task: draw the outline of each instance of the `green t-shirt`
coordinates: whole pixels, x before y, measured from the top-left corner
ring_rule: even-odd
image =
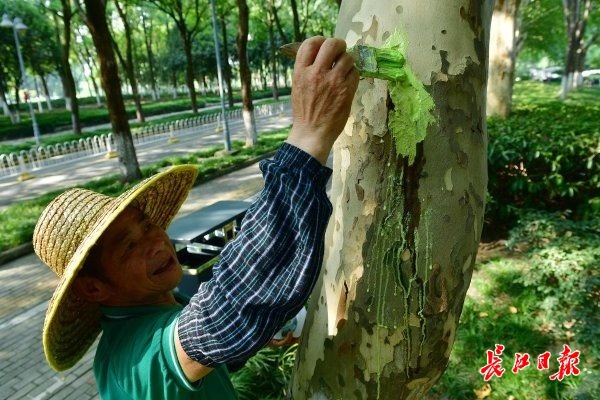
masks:
[[[238,399],[225,366],[219,366],[198,382],[190,383],[186,378],[177,359],[173,337],[181,306],[168,306],[122,307],[101,307],[105,316],[102,320],[103,332],[96,353],[94,363],[94,372],[101,397],[105,400],[153,400],[216,399],[221,400]]]

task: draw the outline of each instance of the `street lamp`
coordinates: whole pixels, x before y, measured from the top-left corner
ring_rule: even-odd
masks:
[[[27,29],[27,27],[22,21],[20,17],[16,17],[11,21],[8,15],[4,14],[0,23],[0,27],[11,28],[13,29],[14,38],[16,46],[18,59],[22,76],[22,81],[25,82],[26,76],[23,60],[20,49],[20,45],[18,35],[18,31]],[[26,101],[29,107],[30,114],[32,122],[35,139],[38,146],[41,145],[39,128],[36,120],[34,111],[31,103],[27,97]]]

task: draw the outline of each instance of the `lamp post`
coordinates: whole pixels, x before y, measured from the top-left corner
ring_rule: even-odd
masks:
[[[22,81],[24,82],[26,78],[26,74],[24,66],[23,58],[20,49],[20,45],[18,35],[18,31],[27,29],[27,27],[18,16],[11,21],[8,15],[4,14],[0,23],[0,27],[11,28],[13,29],[14,38],[17,52],[18,59],[22,76]],[[34,111],[31,103],[27,97],[26,101],[28,105],[32,122],[34,135],[37,146],[41,145],[39,128],[36,120]]]

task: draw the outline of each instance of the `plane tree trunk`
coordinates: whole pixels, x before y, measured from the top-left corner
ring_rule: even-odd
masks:
[[[370,79],[361,79],[348,124],[334,147],[331,196],[334,210],[327,233],[323,271],[310,301],[291,386],[293,399],[420,399],[437,381],[447,366],[476,257],[483,221],[487,174],[487,137],[485,113],[489,28],[493,7],[493,1],[453,1],[364,0],[342,3],[335,36],[345,38],[350,46],[360,42],[379,47],[398,31],[405,34],[407,66],[415,73],[413,83],[421,82],[432,106],[430,113],[414,100],[414,92],[399,84]],[[401,121],[411,121],[399,129]]]

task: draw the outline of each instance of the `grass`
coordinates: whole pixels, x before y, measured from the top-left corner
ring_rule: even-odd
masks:
[[[143,177],[148,177],[156,173],[161,169],[170,166],[184,164],[193,164],[198,166],[199,174],[196,185],[209,179],[229,168],[234,168],[260,156],[274,152],[287,137],[288,129],[261,134],[258,140],[258,145],[246,149],[242,141],[233,141],[232,146],[237,152],[231,155],[215,156],[217,152],[223,148],[218,146],[190,154],[184,157],[167,157],[159,162],[141,167]],[[22,201],[6,208],[0,212],[0,252],[31,241],[33,230],[39,216],[47,204],[55,197],[64,190],[60,190],[26,201]],[[78,186],[112,196],[118,196],[136,183],[122,184],[119,174],[95,180]]]
[[[431,399],[478,399],[477,393],[488,392],[488,399],[594,399],[600,393],[598,363],[592,343],[577,343],[573,329],[576,324],[585,324],[585,321],[567,321],[556,326],[556,315],[558,306],[549,308],[543,304],[547,300],[522,282],[523,273],[536,260],[533,254],[504,253],[500,258],[479,263],[472,280],[471,287],[464,306],[448,369],[432,392]],[[550,375],[558,372],[558,357],[564,343],[582,351],[579,366],[581,372],[578,376],[568,375],[561,381],[548,379]],[[503,344],[506,348],[502,357],[502,366],[506,370],[501,377],[495,377],[486,383],[478,370],[486,364],[486,350],[494,348],[495,344]],[[532,365],[516,373],[511,372],[515,359],[514,353],[529,353]],[[550,370],[538,371],[536,364],[537,356],[547,351],[551,351]],[[583,305],[594,309],[593,302]]]

